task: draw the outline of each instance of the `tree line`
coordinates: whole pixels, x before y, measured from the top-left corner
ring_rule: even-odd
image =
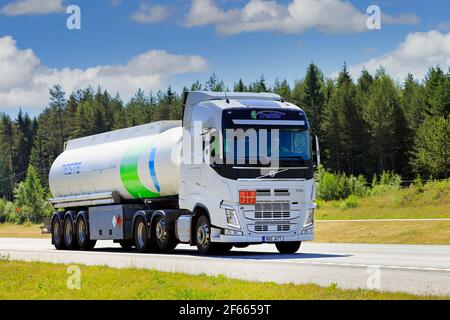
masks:
[[[424,79],[416,79],[410,74],[399,84],[381,68],[373,75],[364,69],[357,79],[352,79],[345,63],[336,80],[327,79],[317,65],[310,63],[304,77],[292,84],[285,80],[277,80],[270,86],[263,76],[253,82],[247,84],[240,78],[230,90],[215,73],[204,83],[197,81],[177,94],[171,87],[164,91],[146,93],[142,88],[127,102],[101,88],[89,88],[73,92],[67,98],[59,84],[51,88],[49,105],[37,116],[32,118],[20,110],[15,120],[5,114],[0,114],[0,197],[12,200],[20,182],[24,181],[31,165],[43,187],[48,193],[48,172],[54,159],[62,152],[66,141],[75,138],[161,120],[181,120],[183,92],[190,90],[232,91],[239,92],[274,92],[305,110],[309,119],[312,131],[319,136],[323,166],[332,171],[352,175],[362,175],[369,179],[375,174],[390,171],[399,174],[405,179],[414,179],[419,175],[424,178],[448,178],[450,171],[449,155],[450,145],[450,69],[445,71],[439,67],[431,67]]]

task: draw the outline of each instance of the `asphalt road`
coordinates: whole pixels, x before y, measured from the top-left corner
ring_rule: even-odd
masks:
[[[233,249],[228,256],[210,257],[199,256],[194,248],[181,244],[173,254],[139,254],[132,251],[125,252],[117,245],[109,241],[99,242],[94,250],[89,252],[77,251],[56,251],[47,239],[22,239],[0,238],[0,255],[16,260],[37,261],[72,264],[103,265],[119,268],[131,267],[192,274],[224,275],[233,278],[257,281],[271,281],[279,283],[312,283],[325,286],[335,283],[340,288],[352,288],[377,289],[387,291],[399,291],[425,295],[429,294],[450,296],[450,246],[414,245],[327,244],[321,243],[304,243],[298,253],[286,255],[277,254],[274,245],[251,246],[243,249]]]

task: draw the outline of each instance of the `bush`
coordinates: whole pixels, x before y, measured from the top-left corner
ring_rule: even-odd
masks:
[[[352,194],[361,197],[365,196],[367,193],[367,182],[365,178],[361,175],[357,177],[353,176],[354,175],[348,176],[344,174],[334,174],[330,172],[325,171],[323,168],[319,168],[316,173],[316,179],[318,183],[318,187],[317,194],[318,198],[326,201],[330,200],[334,200],[345,199]]]
[[[375,174],[372,183],[372,187],[370,191],[370,195],[377,195],[389,192],[394,190],[398,190],[400,188],[401,182],[402,181],[401,176],[392,172],[388,171],[387,172],[383,172],[379,178],[379,180]]]
[[[16,222],[15,211],[16,209],[13,203],[8,201],[4,199],[0,199],[0,223],[9,222]]]
[[[359,203],[359,198],[355,195],[350,195],[350,196],[346,198],[346,199],[339,202],[339,208],[342,210],[346,210],[350,208],[354,208],[358,207]]]

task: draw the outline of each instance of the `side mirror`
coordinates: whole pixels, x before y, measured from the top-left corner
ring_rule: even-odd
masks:
[[[321,163],[320,156],[320,150],[319,141],[317,135],[315,135],[312,137],[313,143],[312,142],[313,148],[313,165],[316,169],[320,164]]]

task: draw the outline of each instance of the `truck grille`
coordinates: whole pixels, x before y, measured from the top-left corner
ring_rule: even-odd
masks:
[[[295,230],[295,224],[258,224],[254,225],[248,225],[249,231],[257,233],[260,232],[288,232],[294,230]]]

